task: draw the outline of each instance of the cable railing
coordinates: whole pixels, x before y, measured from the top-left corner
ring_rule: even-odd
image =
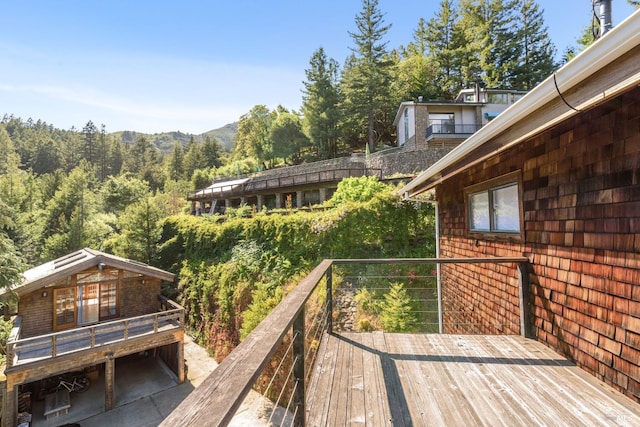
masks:
[[[468,321],[467,313],[449,312],[442,300],[453,296],[442,293],[442,276],[450,280],[441,270],[442,264],[507,264],[509,273],[516,276],[514,294],[520,294],[514,308],[520,319],[508,327],[525,335],[528,323],[528,260],[524,257],[494,257],[492,258],[438,259],[430,258],[335,260],[324,260],[291,291],[274,309],[227,357],[205,381],[196,389],[162,422],[162,426],[194,425],[213,426],[224,426],[229,424],[247,396],[253,390],[260,392],[264,398],[266,423],[280,425],[305,426],[305,389],[312,375],[328,375],[323,372],[314,372],[314,363],[319,347],[323,345],[322,337],[344,329],[348,322],[344,322],[344,316],[352,317],[349,330],[366,332],[379,329],[389,332],[437,333],[448,327],[457,332],[468,323],[469,330],[479,329],[479,321]],[[355,300],[355,305],[349,299]]]

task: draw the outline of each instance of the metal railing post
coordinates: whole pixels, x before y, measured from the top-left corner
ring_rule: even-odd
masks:
[[[327,314],[326,312],[327,320],[327,331],[330,335],[333,331],[332,322],[332,315],[333,311],[332,302],[332,264],[327,269],[325,274],[326,284],[326,306]]]
[[[294,402],[296,409],[294,413],[294,426],[301,427],[305,426],[305,352],[304,348],[305,322],[305,311],[303,307],[295,319],[293,325],[293,375],[295,383],[294,394]]]

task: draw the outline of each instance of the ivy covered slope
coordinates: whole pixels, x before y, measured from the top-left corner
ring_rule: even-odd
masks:
[[[246,217],[230,214],[227,220],[220,222],[219,217],[171,216],[164,222],[163,235],[159,256],[163,267],[178,272],[180,278],[177,298],[186,308],[188,325],[200,342],[207,345],[217,357],[222,358],[240,342],[268,313],[295,284],[323,258],[427,257],[433,255],[433,209],[429,206],[403,201],[394,192],[394,188],[369,177],[344,179],[325,210],[293,211],[281,214],[251,213],[248,209]]]

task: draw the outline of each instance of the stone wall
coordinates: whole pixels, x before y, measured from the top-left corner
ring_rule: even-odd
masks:
[[[368,156],[366,160],[367,169],[381,169],[383,177],[391,177],[395,175],[416,175],[425,170],[436,162],[449,152],[452,148],[431,148],[427,147],[425,142],[419,149],[413,149],[409,146],[405,145],[403,147],[386,150],[374,153]]]

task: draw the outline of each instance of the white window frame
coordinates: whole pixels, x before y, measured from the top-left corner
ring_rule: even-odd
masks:
[[[524,241],[524,233],[521,171],[517,171],[477,184],[464,188],[466,228],[468,235],[476,237],[483,237],[489,238],[494,237],[502,237]],[[517,229],[500,229],[496,222],[496,209],[494,197],[497,191],[516,186],[517,196],[515,208],[518,216],[515,220],[517,225]],[[472,210],[473,206],[472,199],[479,196],[486,200],[486,212],[481,216],[485,218],[484,224],[489,223],[484,227],[473,228]]]

